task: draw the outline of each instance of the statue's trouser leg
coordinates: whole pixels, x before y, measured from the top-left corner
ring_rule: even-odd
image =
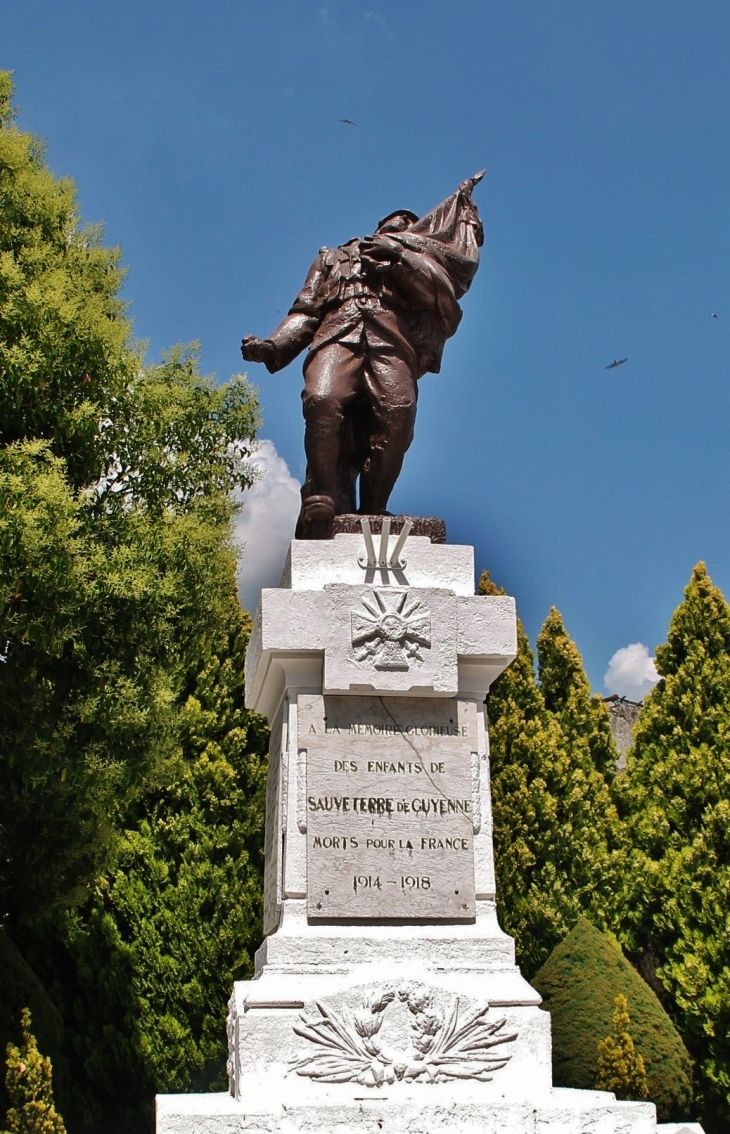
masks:
[[[335,498],[337,494],[336,472],[340,452],[344,413],[355,398],[361,386],[364,357],[361,350],[336,342],[323,347],[308,358],[304,368],[305,386],[302,395],[305,424],[305,449],[307,460],[307,479],[313,495],[325,495]]]
[[[360,481],[360,512],[380,514],[386,511],[389,498],[400,472],[405,454],[413,439],[418,395],[417,380],[411,364],[389,347],[369,345],[364,373],[364,381],[375,424],[370,441],[370,456]]]

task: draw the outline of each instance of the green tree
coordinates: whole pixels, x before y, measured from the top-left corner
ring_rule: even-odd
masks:
[[[74,185],[69,179],[56,179],[47,168],[42,141],[14,127],[12,76],[0,71],[0,390],[0,442],[4,445],[31,439],[47,439],[55,455],[65,459],[69,480],[76,487],[92,483],[104,470],[105,454],[100,425],[115,394],[121,392],[133,378],[138,367],[133,353],[128,350],[129,327],[118,292],[123,279],[119,250],[103,248],[100,229],[80,225]]]
[[[248,975],[260,932],[265,726],[243,706],[243,656],[249,628],[236,598],[233,493],[252,480],[247,460],[259,421],[254,393],[242,377],[220,386],[200,377],[195,350],[175,349],[157,365],[145,363],[118,295],[122,277],[119,251],[103,247],[100,230],[80,226],[73,184],[50,175],[40,141],[14,127],[10,75],[0,72],[0,918],[62,1013],[67,1052],[74,1067],[73,1110],[87,1117],[102,1116],[107,1130],[148,1113],[154,1090],[211,1085],[223,1065],[225,1005],[233,976]]]
[[[618,824],[607,781],[615,756],[604,707],[590,694],[579,653],[566,634],[557,610],[551,612],[538,641],[542,684],[536,681],[533,654],[522,626],[518,621],[518,656],[493,685],[488,698],[497,897],[501,925],[516,938],[519,962],[529,978],[584,912],[603,925],[608,892],[615,883],[617,864],[615,834]],[[480,594],[499,593],[485,572],[480,582]]]
[[[67,1134],[64,1122],[55,1107],[53,1095],[51,1061],[39,1053],[35,1038],[31,1033],[31,1014],[26,1008],[22,1013],[21,1022],[23,1038],[20,1048],[8,1043],[7,1056],[6,1087],[11,1103],[7,1116],[7,1130],[2,1134]]]
[[[625,774],[616,780],[617,798],[631,845],[618,912],[622,942],[644,976],[661,997],[697,1064],[704,1122],[709,1129],[725,1130],[730,1122],[730,760],[730,609],[701,562],[695,567],[681,603],[672,618],[666,644],[658,648],[656,664],[661,678],[642,709]]]
[[[247,459],[258,422],[255,396],[242,378],[221,387],[199,377],[195,352],[175,350],[159,365],[145,365],[130,339],[130,328],[118,292],[122,278],[118,251],[103,248],[99,231],[80,226],[72,182],[51,176],[39,141],[13,126],[11,76],[0,72],[0,886],[0,916],[23,951],[44,919],[83,900],[90,880],[105,863],[117,829],[134,799],[175,777],[183,752],[181,707],[197,671],[226,622],[233,584],[234,550],[231,544],[232,491],[251,482]]]
[[[597,1088],[615,1093],[617,1098],[625,1100],[646,1100],[649,1096],[645,1064],[642,1056],[636,1051],[634,1042],[629,1032],[630,1022],[627,998],[621,994],[616,997],[613,1021],[613,1033],[597,1044],[597,1063],[598,1069]]]
[[[610,727],[608,712],[600,696],[592,696],[580,653],[566,631],[560,613],[553,606],[537,638],[537,648],[539,683],[547,711],[557,719],[565,742],[580,753],[580,761],[588,768],[596,768],[609,783],[614,779],[617,754]]]
[[[208,653],[182,707],[184,763],[176,780],[139,800],[117,849],[113,866],[99,878],[90,901],[70,916],[65,954],[57,958],[56,995],[63,1008],[77,1071],[72,1110],[110,1130],[142,1129],[150,1124],[154,1093],[225,1087],[226,1007],[233,980],[252,976],[252,955],[261,938],[264,802],[268,731],[264,720],[244,709],[243,662],[250,624],[233,595],[228,620],[214,649]]]

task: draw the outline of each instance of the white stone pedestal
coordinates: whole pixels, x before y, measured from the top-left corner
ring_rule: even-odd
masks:
[[[270,720],[271,740],[267,796],[264,941],[257,954],[255,979],[235,984],[228,1020],[230,1093],[157,1097],[157,1134],[307,1131],[430,1134],[440,1129],[487,1134],[655,1134],[654,1105],[617,1102],[611,1094],[552,1088],[550,1018],[515,964],[513,940],[501,931],[496,916],[485,696],[491,683],[516,655],[516,620],[512,598],[475,596],[472,548],[433,544],[425,537],[409,538],[395,568],[367,567],[363,537],[343,534],[330,541],[293,541],[281,587],[263,591],[246,663],[247,704]]]

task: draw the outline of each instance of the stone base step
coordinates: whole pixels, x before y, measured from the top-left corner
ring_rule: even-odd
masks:
[[[454,1101],[445,1105],[414,1104],[412,1100],[400,1103],[392,1097],[365,1097],[364,1088],[363,1097],[326,1105],[290,1105],[281,1098],[252,1098],[237,1103],[229,1094],[179,1095],[161,1095],[157,1097],[157,1134],[282,1134],[350,1134],[464,1134],[661,1134],[663,1127],[656,1124],[654,1105],[650,1103],[618,1102],[610,1093],[556,1089],[538,1103],[482,1103]]]

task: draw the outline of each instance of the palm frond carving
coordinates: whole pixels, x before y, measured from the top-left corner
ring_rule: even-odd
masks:
[[[310,1019],[303,1014],[294,1028],[295,1033],[318,1047],[316,1052],[294,1061],[292,1069],[299,1075],[323,1082],[356,1082],[367,1087],[378,1087],[398,1080],[440,1082],[452,1079],[475,1079],[485,1083],[508,1062],[510,1055],[493,1050],[515,1040],[517,1035],[504,1032],[505,1020],[488,1022],[489,1004],[464,1012],[459,997],[455,997],[448,1013],[434,1004],[433,994],[423,985],[408,983],[395,988],[387,987],[364,997],[361,1007],[353,1010],[345,1006],[335,1010],[322,1001],[315,1002],[318,1015]],[[380,1033],[386,1010],[396,998],[407,1005],[412,1017],[410,1052],[388,1052],[384,1047]]]

